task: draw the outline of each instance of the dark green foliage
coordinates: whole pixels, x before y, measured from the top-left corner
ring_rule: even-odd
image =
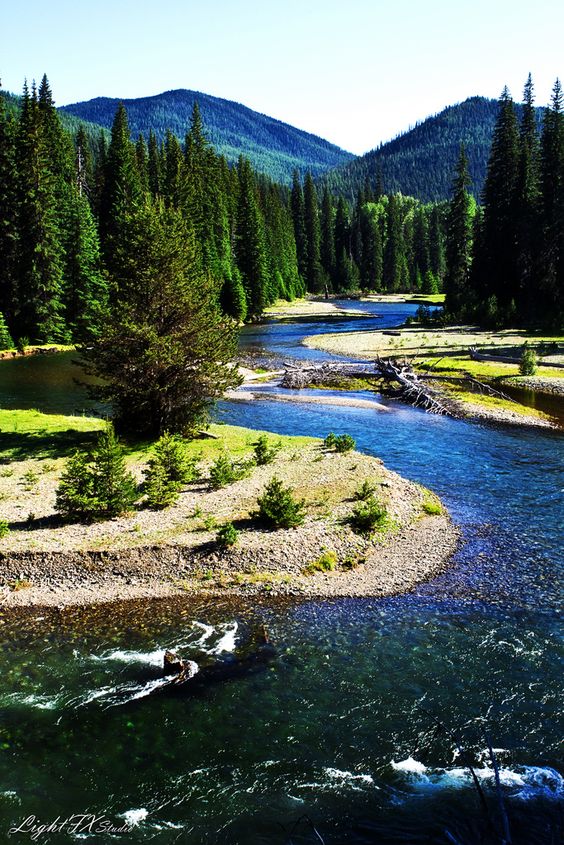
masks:
[[[388,514],[385,505],[372,495],[354,507],[353,511],[349,518],[349,523],[355,532],[362,534],[372,534],[375,530],[383,528],[388,520]]]
[[[244,461],[235,462],[227,453],[221,453],[212,465],[210,469],[210,486],[214,489],[219,489],[235,482],[249,475],[254,462]]]
[[[317,194],[310,172],[306,176],[304,188],[304,206],[305,228],[307,245],[306,254],[306,274],[305,278],[307,290],[319,293],[323,288],[323,279],[320,258],[320,225]]]
[[[332,431],[324,438],[324,447],[328,449],[334,449],[340,453],[345,453],[354,449],[356,445],[355,441],[349,434],[335,435]]]
[[[343,434],[336,437],[334,446],[337,453],[345,453],[352,450],[356,448],[356,441],[349,434]]]
[[[96,515],[110,517],[118,516],[132,509],[138,497],[137,486],[134,477],[126,470],[124,452],[115,434],[113,425],[109,422],[99,436],[93,454],[93,462],[92,466],[95,496],[99,504]]]
[[[265,294],[268,287],[268,277],[264,221],[258,202],[255,181],[248,161],[242,159],[239,163],[238,171],[239,177],[239,199],[237,217],[237,235],[236,252],[237,262],[246,296],[248,317],[258,317],[262,312],[268,298]]]
[[[296,500],[290,488],[284,487],[282,483],[277,477],[273,477],[271,481],[267,484],[264,493],[258,500],[259,509],[257,515],[260,521],[272,528],[292,528],[301,525],[305,518],[305,500]]]
[[[13,340],[11,336],[3,315],[0,311],[0,350],[3,350],[13,348],[14,344]]]
[[[455,317],[461,316],[470,304],[470,272],[472,256],[472,202],[469,192],[469,179],[465,149],[461,146],[453,190],[453,197],[451,201],[448,214],[446,244],[446,258],[447,272],[445,278],[446,306],[448,312]]]
[[[217,544],[220,549],[225,550],[235,545],[239,537],[239,533],[232,522],[228,522],[219,529],[217,535]]]
[[[521,357],[519,369],[521,375],[526,376],[530,376],[535,374],[537,370],[537,357],[534,349],[529,346],[526,342]]]
[[[66,518],[82,521],[94,518],[99,512],[101,505],[96,496],[95,481],[91,456],[87,453],[76,452],[69,459],[60,480],[56,495],[56,511]]]
[[[354,157],[350,154],[320,138],[253,111],[237,103],[188,90],[176,90],[150,97],[122,101],[126,109],[133,136],[143,135],[148,142],[151,131],[159,142],[163,140],[167,130],[182,139],[193,114],[194,105],[198,103],[210,142],[218,152],[234,164],[241,154],[249,158],[255,170],[265,173],[280,182],[289,185],[295,168],[301,174],[311,171],[314,177]],[[63,116],[71,116],[110,128],[119,100],[99,97],[91,101],[65,106],[60,110]]]
[[[110,422],[99,436],[92,454],[77,452],[70,458],[58,486],[56,500],[56,510],[66,518],[82,520],[104,517],[115,517],[132,509],[138,497],[135,479],[126,469],[123,451],[116,437],[112,426]]]
[[[174,433],[185,433],[204,423],[209,409],[226,388],[239,383],[238,374],[229,365],[236,343],[236,326],[230,319],[222,316],[218,307],[217,284],[200,270],[197,248],[192,234],[177,211],[166,209],[158,202],[144,204],[134,213],[127,215],[122,224],[124,236],[114,254],[115,282],[111,303],[98,337],[82,348],[82,355],[90,372],[104,379],[105,383],[94,388],[95,394],[112,402],[116,420],[121,428],[152,435],[168,430]]]
[[[281,447],[280,443],[271,445],[267,436],[265,435],[260,435],[258,439],[254,444],[254,458],[257,465],[262,466],[273,462]]]
[[[376,489],[375,485],[367,480],[365,480],[357,489],[354,494],[353,498],[358,501],[363,501],[365,502],[371,499],[374,495]]]
[[[146,504],[150,509],[161,510],[171,506],[177,502],[179,495],[179,484],[171,482],[163,465],[158,460],[154,460],[149,467],[147,471],[143,488],[146,498]]]
[[[177,501],[179,493],[183,485],[188,483],[198,477],[196,461],[188,456],[184,442],[178,437],[165,432],[155,444],[152,457],[145,475],[144,491],[146,495],[147,506],[154,509],[163,509],[172,505]]]
[[[168,480],[179,485],[184,485],[198,478],[199,473],[196,459],[188,454],[185,443],[182,438],[165,431],[156,443],[153,450],[154,456],[149,464],[158,463],[164,468]]]
[[[318,181],[327,185],[333,194],[342,195],[352,202],[367,183],[377,200],[384,191],[415,197],[423,202],[445,201],[451,194],[452,178],[459,155],[460,145],[464,144],[469,161],[469,172],[475,197],[481,196],[486,176],[488,160],[498,109],[497,101],[481,97],[472,97],[461,103],[448,107],[438,114],[428,118],[394,139],[320,177]],[[542,115],[540,109],[535,109],[535,118],[538,124]]]

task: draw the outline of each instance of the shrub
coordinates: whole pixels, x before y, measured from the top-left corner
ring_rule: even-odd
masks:
[[[349,518],[349,522],[354,531],[361,534],[370,534],[378,528],[382,528],[388,520],[387,510],[384,504],[373,496],[368,499],[368,500],[357,505]]]
[[[355,448],[356,444],[355,440],[349,434],[336,435],[331,431],[324,440],[324,447],[328,449],[334,448],[338,453],[345,453]]]
[[[438,499],[426,496],[423,501],[421,506],[423,511],[428,515],[438,515],[442,514],[442,508],[441,504]]]
[[[217,536],[217,543],[220,548],[224,550],[235,545],[239,537],[239,533],[232,522],[228,522],[219,529]]]
[[[259,436],[258,440],[254,444],[254,453],[255,461],[258,466],[262,466],[272,463],[281,448],[281,443],[270,445],[267,436],[263,434]]]
[[[357,489],[353,495],[353,498],[357,501],[367,501],[373,497],[376,489],[375,485],[367,480],[365,480]]]
[[[331,431],[325,438],[323,442],[324,447],[328,449],[334,448],[336,443],[336,435]]]
[[[180,437],[165,432],[156,443],[153,450],[153,454],[145,474],[144,490],[148,507],[155,509],[163,509],[176,503],[182,485],[199,477],[196,459],[188,457],[185,444]]]
[[[10,530],[9,525],[9,524],[6,520],[0,519],[0,539],[3,538],[8,535]]]
[[[30,341],[28,337],[24,336],[19,338],[17,342],[16,347],[17,351],[21,354],[23,354],[28,346],[30,345]]]
[[[305,517],[304,508],[305,500],[296,500],[291,489],[284,487],[282,483],[276,476],[266,486],[264,494],[258,500],[259,509],[258,516],[261,521],[273,528],[288,528],[295,527],[303,523]]]
[[[62,475],[57,489],[55,510],[65,517],[80,520],[87,520],[93,518],[99,511],[101,506],[96,496],[93,468],[90,455],[86,453],[75,452],[69,459]]]
[[[180,436],[165,432],[154,445],[154,456],[149,463],[149,467],[153,463],[158,462],[163,468],[169,481],[181,484],[186,484],[198,478],[199,474],[196,458],[187,455],[186,445]]]
[[[218,489],[241,479],[248,475],[253,465],[253,462],[234,462],[230,456],[223,452],[218,457],[210,469],[210,483],[213,489]]]
[[[113,425],[108,422],[104,430],[99,434],[97,443],[92,454],[76,452],[70,459],[60,481],[56,496],[56,510],[64,516],[69,518],[88,519],[100,517],[113,517],[126,512],[132,508],[138,496],[135,480],[126,468],[123,450],[114,433]]]
[[[146,506],[155,510],[162,510],[175,504],[179,496],[179,484],[170,480],[162,463],[155,459],[150,465],[146,473],[143,488],[146,495]]]
[[[14,344],[13,340],[11,336],[3,315],[0,311],[0,350],[9,349],[13,348]]]
[[[308,565],[305,569],[306,573],[323,572],[331,571],[335,570],[338,562],[337,554],[333,551],[327,551],[329,550],[323,552],[319,558]]]
[[[524,346],[519,367],[520,375],[527,376],[534,375],[537,370],[537,357],[535,351],[526,342]]]
[[[23,475],[24,489],[27,491],[31,491],[37,484],[39,480],[39,476],[34,470],[30,469]]]
[[[338,453],[345,453],[354,449],[356,445],[355,440],[351,436],[347,434],[337,436],[335,444],[335,448]]]

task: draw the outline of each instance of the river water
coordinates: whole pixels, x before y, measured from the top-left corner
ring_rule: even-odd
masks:
[[[562,608],[562,493],[564,489],[564,442],[560,434],[488,427],[432,416],[383,399],[393,411],[269,402],[221,404],[219,416],[227,422],[289,434],[351,433],[362,451],[380,456],[389,467],[432,488],[444,499],[465,538],[452,569],[408,596],[382,600],[239,603],[187,599],[129,604],[109,614],[96,610],[2,616],[1,641],[0,825],[5,830],[33,814],[44,823],[89,811],[133,827],[122,839],[128,842],[252,845],[267,843],[493,843],[499,842],[504,804],[513,844],[557,843],[562,833],[563,763],[561,749],[562,642],[558,616]],[[151,698],[164,648],[173,647],[188,655],[204,650],[225,661],[255,623],[265,621],[279,654],[266,670],[211,687],[192,698]],[[269,324],[244,330],[243,351],[278,358],[319,355],[298,345],[302,336],[322,331],[397,325],[415,307],[377,305],[380,316],[329,324]],[[53,388],[46,391],[49,410],[64,410],[85,397],[69,398],[68,383],[55,403]],[[74,842],[86,832],[43,833],[41,842]],[[487,743],[493,744],[500,769],[500,792],[496,792]],[[467,762],[474,764],[486,808],[471,780]],[[115,842],[118,838],[99,833],[86,837],[93,842]],[[30,841],[22,832],[13,841]]]

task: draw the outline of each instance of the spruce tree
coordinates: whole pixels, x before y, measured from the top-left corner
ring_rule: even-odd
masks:
[[[268,284],[267,263],[265,241],[264,220],[258,204],[255,181],[248,160],[240,159],[238,168],[239,174],[239,194],[236,239],[236,258],[246,295],[248,317],[258,317],[262,313],[266,300],[265,294]]]
[[[99,504],[98,516],[114,517],[131,510],[138,497],[137,486],[134,478],[126,468],[125,462],[124,451],[116,437],[112,423],[108,422],[104,430],[100,434],[93,455],[93,462],[92,469],[95,494]]]
[[[387,208],[387,236],[384,256],[383,279],[386,289],[391,292],[397,292],[403,288],[406,282],[404,245],[402,231],[399,198],[395,195],[390,195]]]
[[[67,333],[62,314],[63,262],[59,208],[57,201],[57,180],[53,173],[49,156],[50,141],[47,136],[46,125],[41,115],[35,86],[30,93],[25,86],[17,137],[17,160],[19,175],[19,221],[20,243],[18,276],[19,280],[18,296],[19,302],[19,311],[16,322],[17,334],[39,342],[54,342],[67,340]]]
[[[303,190],[298,172],[294,170],[291,197],[291,204],[299,273],[305,284],[308,274],[308,264],[307,237],[305,217],[305,204]]]
[[[16,167],[16,128],[15,121],[7,115],[4,105],[4,99],[0,90],[0,311],[13,329],[18,306],[17,269],[19,247],[18,214],[18,177]]]
[[[516,255],[515,216],[515,198],[519,159],[519,134],[514,104],[506,87],[500,97],[498,118],[495,126],[484,191],[484,279],[487,295],[496,297],[503,319],[509,319],[512,305],[518,293],[518,275]]]
[[[325,186],[323,194],[321,210],[321,244],[320,253],[322,266],[325,272],[326,277],[330,282],[332,286],[335,281],[336,269],[335,242],[334,219],[334,211],[330,195],[327,187]]]
[[[320,228],[319,213],[316,189],[310,172],[308,172],[305,179],[304,192],[304,209],[307,246],[307,260],[306,283],[308,290],[318,294],[323,288],[323,282],[320,258]]]
[[[80,350],[88,371],[104,381],[91,389],[96,396],[112,403],[117,427],[146,435],[156,435],[166,430],[175,433],[189,432],[204,424],[210,408],[226,389],[238,383],[238,374],[229,364],[235,349],[237,332],[235,323],[221,314],[218,303],[219,296],[218,283],[202,272],[195,238],[178,211],[164,208],[162,201],[144,203],[126,217],[120,246],[114,257],[115,289],[100,335]]]
[[[541,142],[542,154],[542,242],[539,263],[538,301],[536,305],[535,314],[536,322],[561,332],[564,316],[564,99],[560,81],[556,80],[553,90],[550,106],[545,112]]]
[[[447,221],[446,249],[445,302],[447,312],[455,318],[459,318],[471,309],[470,271],[472,254],[472,201],[469,193],[470,179],[468,172],[468,162],[464,146],[461,145]]]

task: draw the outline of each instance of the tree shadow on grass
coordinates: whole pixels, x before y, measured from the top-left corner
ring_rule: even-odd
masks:
[[[80,431],[73,429],[54,432],[43,431],[35,432],[6,432],[0,431],[0,464],[6,464],[13,461],[42,458],[52,458],[67,457],[77,449],[85,449],[95,445],[99,431]]]

